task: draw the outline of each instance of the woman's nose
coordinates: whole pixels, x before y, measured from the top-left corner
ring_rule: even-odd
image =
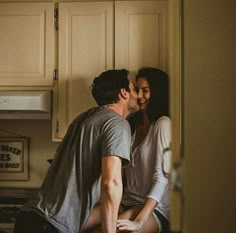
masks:
[[[142,98],[143,96],[142,90],[140,90],[137,92],[138,98]]]

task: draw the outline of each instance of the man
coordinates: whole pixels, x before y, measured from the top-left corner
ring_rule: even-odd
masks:
[[[129,161],[131,133],[128,123],[125,119],[130,113],[137,111],[139,107],[137,103],[137,94],[133,85],[128,79],[128,70],[109,70],[104,72],[99,76],[94,79],[92,86],[92,93],[96,101],[99,106],[91,109],[79,115],[71,124],[63,140],[58,148],[53,162],[37,195],[25,204],[17,218],[15,226],[14,233],[59,233],[79,233],[88,229],[99,220],[96,211],[95,205],[100,200],[101,215],[103,231],[105,233],[115,233],[118,210],[122,194],[122,188],[121,167]]]

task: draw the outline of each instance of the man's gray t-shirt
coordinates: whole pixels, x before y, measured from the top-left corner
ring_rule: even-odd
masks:
[[[87,111],[76,118],[71,124],[62,142],[58,148],[53,162],[43,183],[37,196],[26,204],[24,210],[33,210],[45,218],[63,233],[79,233],[83,225],[87,220],[93,207],[99,199],[100,195],[100,181],[102,156],[115,155],[123,158],[123,163],[127,163],[130,159],[130,146],[131,136],[129,124],[124,118],[112,110],[105,107],[97,107]]]

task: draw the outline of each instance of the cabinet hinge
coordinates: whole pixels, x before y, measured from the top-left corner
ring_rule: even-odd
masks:
[[[57,119],[56,124],[56,133],[60,132],[59,131],[59,123]]]
[[[58,8],[55,8],[54,11],[54,19],[55,21],[54,22],[55,28],[58,32],[59,27],[58,14]]]
[[[54,69],[53,74],[53,80],[58,80],[58,70],[56,69]]]

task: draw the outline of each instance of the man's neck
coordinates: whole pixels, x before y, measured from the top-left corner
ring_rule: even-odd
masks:
[[[114,111],[120,115],[125,118],[127,117],[129,113],[126,111],[125,110],[124,106],[122,104],[118,103],[113,103],[115,104],[109,104],[105,105],[108,106],[106,107]]]

